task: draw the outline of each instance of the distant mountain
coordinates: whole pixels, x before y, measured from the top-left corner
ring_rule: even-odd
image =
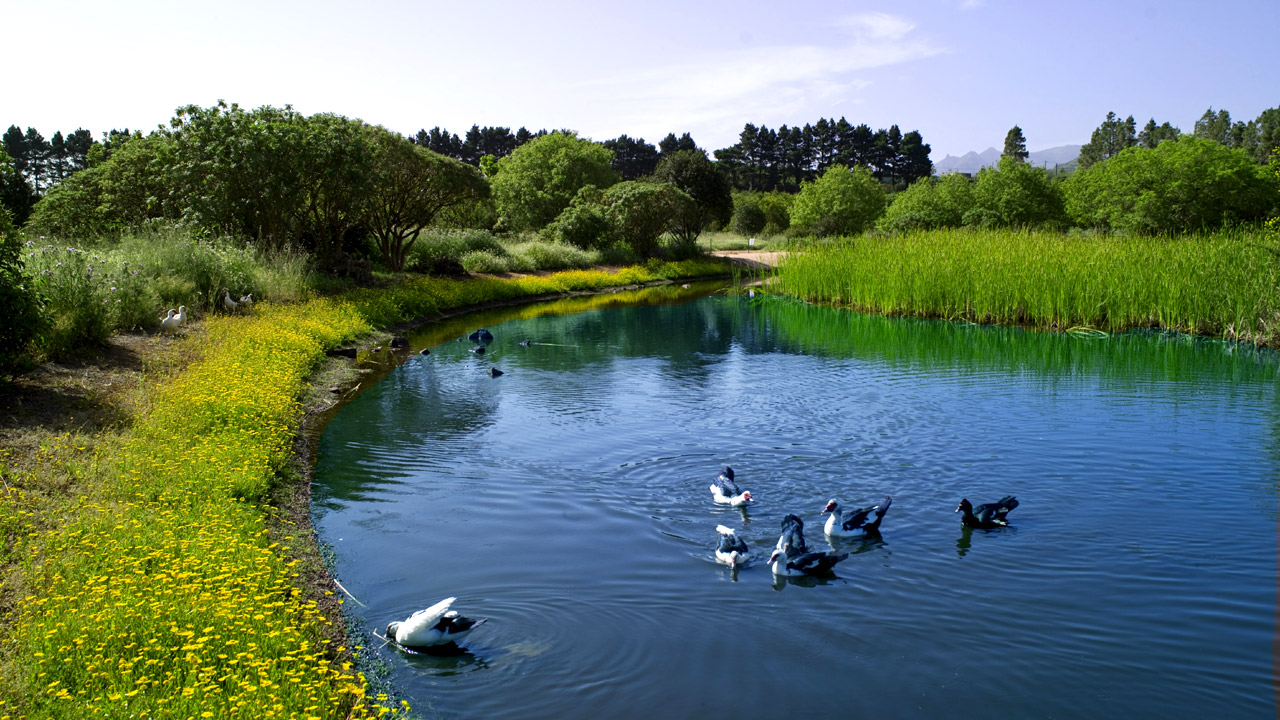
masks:
[[[980,153],[971,151],[961,156],[946,155],[942,160],[933,162],[935,174],[943,174],[949,172],[958,172],[975,174],[983,167],[996,165],[1001,153],[992,146]],[[1052,170],[1057,166],[1075,162],[1081,149],[1081,145],[1065,145],[1032,152],[1029,155],[1029,163]]]

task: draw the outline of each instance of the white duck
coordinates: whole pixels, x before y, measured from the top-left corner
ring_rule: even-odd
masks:
[[[859,508],[842,515],[837,500],[833,498],[826,505],[822,513],[830,513],[824,528],[826,535],[836,537],[873,537],[879,534],[878,528],[893,499],[887,495],[882,504],[865,508]]]
[[[715,502],[729,504],[735,507],[740,507],[749,502],[754,502],[750,491],[742,491],[734,480],[734,470],[726,465],[710,486],[710,491]]]
[[[418,611],[404,621],[392,621],[387,627],[387,638],[402,646],[414,648],[439,646],[457,642],[487,620],[465,618],[449,608],[457,597],[449,597],[426,609]]]
[[[735,568],[744,566],[749,561],[749,548],[745,542],[737,536],[733,529],[723,525],[718,525],[716,529],[721,536],[715,555],[717,561]]]
[[[176,317],[179,325],[183,325],[187,321],[186,306],[182,304],[178,309]]]
[[[162,331],[171,332],[176,332],[181,324],[177,317],[177,311],[173,309],[169,309],[165,318],[161,320]]]
[[[229,312],[235,312],[239,307],[239,303],[232,299],[228,289],[224,288],[223,293],[223,304],[225,309]]]

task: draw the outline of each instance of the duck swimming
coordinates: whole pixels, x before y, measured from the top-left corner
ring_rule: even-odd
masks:
[[[1015,496],[1010,495],[1002,498],[997,502],[979,505],[975,508],[967,499],[962,499],[955,512],[963,512],[962,523],[967,526],[980,529],[990,529],[1008,525],[1006,517],[1009,512],[1017,507],[1019,503]]]
[[[466,619],[454,611],[448,609],[457,597],[449,597],[428,608],[416,612],[404,621],[392,621],[387,627],[386,635],[388,639],[404,647],[415,648],[437,647],[459,641],[487,619]]]
[[[734,472],[731,467],[725,466],[709,487],[714,501],[718,503],[728,504],[739,507],[749,502],[754,502],[750,492],[741,490],[734,480]]]
[[[837,554],[832,552],[808,551],[802,535],[803,522],[796,515],[788,515],[782,522],[783,531],[774,550],[768,560],[774,575],[783,577],[818,576],[830,574],[837,563],[848,557],[848,553]]]
[[[887,496],[881,504],[865,508],[858,508],[842,515],[836,499],[831,499],[822,512],[830,514],[824,528],[826,535],[836,537],[861,537],[879,535],[878,527],[892,502],[891,496]]]
[[[719,524],[716,528],[721,537],[715,553],[717,561],[735,568],[745,565],[749,558],[749,548],[745,542],[737,536],[733,529]]]

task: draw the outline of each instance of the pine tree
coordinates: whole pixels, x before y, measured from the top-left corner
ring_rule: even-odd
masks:
[[[1026,146],[1026,141],[1022,130],[1019,126],[1015,125],[1008,132],[1005,139],[1002,157],[1010,157],[1019,161],[1025,162],[1029,156]]]

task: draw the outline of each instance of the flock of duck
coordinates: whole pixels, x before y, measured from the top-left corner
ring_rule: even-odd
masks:
[[[186,323],[188,318],[186,305],[181,305],[176,309],[168,309],[166,317],[161,320],[161,331],[172,333],[177,331]],[[238,301],[233,299],[228,289],[224,288],[221,297],[223,308],[228,312],[236,312],[240,310],[248,310],[254,302],[252,294],[242,295]]]
[[[401,621],[391,622],[386,629],[386,639],[406,648],[418,650],[451,647],[486,620],[464,618],[450,608],[456,598],[450,597]],[[804,520],[795,514],[788,514],[781,520],[781,533],[768,560],[773,575],[783,577],[816,576],[830,575],[835,565],[848,557],[848,553],[811,550],[804,539]],[[844,512],[835,498],[827,502],[822,512],[827,515],[824,531],[828,537],[873,539],[880,536],[880,526],[893,501],[889,495],[881,503]],[[955,511],[962,514],[961,524],[974,529],[994,529],[1008,525],[1007,515],[1020,504],[1015,496],[1008,495],[995,502],[974,506],[967,498],[961,500]],[[720,537],[715,552],[716,560],[736,570],[751,561],[751,548],[731,527],[717,524],[716,529]],[[714,502],[743,508],[754,501],[752,493],[739,487],[732,468],[725,465],[709,487]]]
[[[810,550],[803,535],[804,521],[796,514],[788,514],[781,520],[781,533],[768,562],[774,575],[784,577],[828,575],[837,563],[847,558],[849,553]],[[874,538],[879,536],[880,525],[892,502],[892,496],[886,496],[880,504],[842,512],[836,499],[829,500],[822,512],[828,516],[823,530],[828,537],[843,538]],[[1007,525],[1007,514],[1019,505],[1016,497],[1009,495],[993,503],[975,506],[967,499],[962,499],[955,512],[962,512],[962,524],[972,528],[991,529]],[[714,502],[740,507],[755,501],[750,491],[741,489],[736,482],[733,468],[725,466],[709,487]],[[716,525],[720,538],[715,554],[717,561],[736,569],[750,561],[750,549],[731,527]]]

